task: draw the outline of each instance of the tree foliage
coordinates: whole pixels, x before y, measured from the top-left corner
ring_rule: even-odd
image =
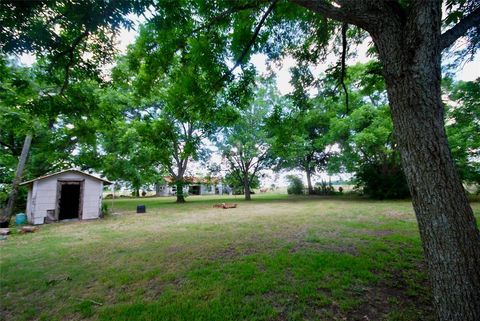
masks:
[[[475,183],[480,185],[480,85],[480,79],[472,82],[465,82],[451,83],[447,84],[446,89],[449,99],[446,103],[446,129],[449,140],[450,147],[461,178],[468,183]]]

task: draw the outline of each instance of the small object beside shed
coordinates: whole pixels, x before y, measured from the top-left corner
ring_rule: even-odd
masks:
[[[39,228],[36,226],[22,226],[19,231],[19,232],[23,234],[28,233],[33,233],[37,231],[38,231]]]
[[[25,224],[27,221],[27,219],[26,214],[22,213],[18,213],[17,215],[16,213],[15,219],[15,223],[17,226]]]

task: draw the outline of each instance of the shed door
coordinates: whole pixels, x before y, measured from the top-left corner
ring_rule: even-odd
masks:
[[[59,181],[59,188],[58,211],[58,220],[72,219],[76,219],[81,218],[82,199],[83,189],[83,182],[75,181]]]

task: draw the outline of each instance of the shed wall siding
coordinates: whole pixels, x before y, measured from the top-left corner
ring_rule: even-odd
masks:
[[[37,181],[34,183],[33,198],[33,224],[43,224],[44,220],[47,215],[47,210],[54,210],[56,206],[56,198],[57,188],[56,186],[57,182],[56,177],[52,177]]]
[[[27,219],[29,223],[33,223],[32,211],[31,207],[32,191],[32,187],[31,185],[28,189],[27,199],[26,210]]]
[[[83,219],[94,219],[99,218],[103,191],[103,183],[100,181],[86,177],[85,180],[83,200]]]

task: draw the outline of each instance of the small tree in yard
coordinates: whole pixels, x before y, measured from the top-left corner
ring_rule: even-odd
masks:
[[[251,194],[250,189],[252,181],[260,171],[266,168],[270,162],[270,144],[267,138],[267,134],[265,126],[265,122],[267,115],[275,103],[278,96],[272,80],[264,80],[259,84],[259,88],[255,92],[255,98],[244,110],[240,111],[240,116],[233,126],[225,128],[223,132],[223,137],[218,138],[218,144],[223,156],[227,161],[231,172],[241,176],[246,200],[251,200]]]
[[[303,195],[304,193],[304,185],[301,178],[298,177],[294,175],[287,175],[286,178],[288,182],[287,192],[288,194],[299,195]]]

